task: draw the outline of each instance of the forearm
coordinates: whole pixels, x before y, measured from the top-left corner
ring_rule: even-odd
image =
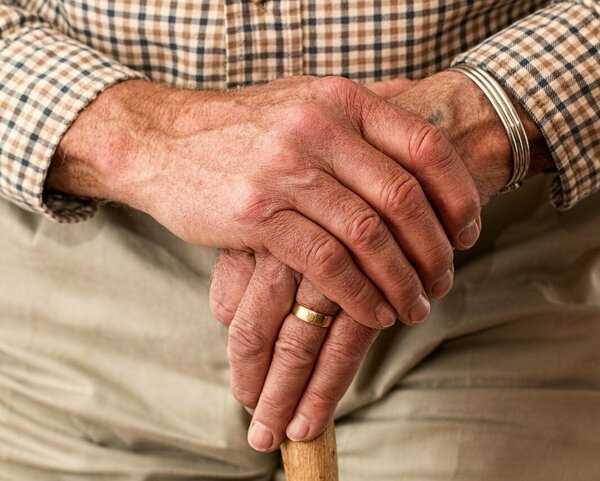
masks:
[[[155,171],[150,166],[159,154],[158,148],[169,135],[168,129],[175,121],[176,111],[173,105],[184,104],[191,93],[141,80],[130,80],[113,86],[102,93],[79,115],[62,139],[52,160],[46,182],[46,189],[73,195],[115,201],[138,208],[142,207],[142,193],[148,189]]]

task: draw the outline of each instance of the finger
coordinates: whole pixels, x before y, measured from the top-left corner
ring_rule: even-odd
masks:
[[[386,98],[390,98],[400,94],[408,90],[415,85],[419,81],[405,78],[397,78],[364,85],[370,90],[380,96]]]
[[[308,219],[291,210],[283,210],[270,217],[263,227],[265,231],[260,233],[262,238],[266,239],[264,247],[281,262],[307,277],[318,290],[362,323],[370,327],[377,328],[388,327],[394,323],[397,317],[396,311],[384,298],[381,293],[356,265],[346,248],[333,236]]]
[[[380,331],[364,327],[355,321],[342,311],[336,318],[321,349],[318,359],[309,381],[296,408],[294,415],[286,431],[288,437],[295,441],[305,441],[312,440],[320,434],[332,417],[337,405],[349,387],[370,347]]]
[[[229,328],[228,349],[228,356],[231,368],[230,381],[232,393],[237,400],[248,408],[255,408],[271,361],[274,344],[282,322],[291,309],[297,287],[297,281],[292,270],[269,255],[257,253],[256,266],[247,288]]]
[[[255,266],[254,254],[239,250],[227,249],[222,249],[219,253],[213,272],[209,298],[209,306],[211,311],[220,322],[227,326],[231,323],[240,302],[246,290]]]
[[[384,292],[395,307],[399,303],[406,309],[397,311],[402,321],[416,323],[428,316],[429,306],[426,298],[421,297],[422,289],[418,289],[414,279],[420,279],[428,296],[440,297],[446,294],[452,285],[453,273],[452,267],[453,251],[447,235],[419,182],[410,172],[360,138],[349,140],[341,135],[338,139],[332,140],[330,152],[332,172],[348,189],[360,195],[385,221],[390,228],[397,242],[418,275],[409,270],[403,275],[397,277],[397,289],[401,291],[402,298],[392,298]],[[346,148],[338,148],[337,142],[343,142]],[[376,268],[382,269],[383,262],[378,262]],[[360,322],[352,312],[347,312]],[[411,309],[415,309],[414,314],[410,315]],[[396,259],[387,262],[400,262]],[[346,222],[354,220],[350,217]]]
[[[304,214],[318,224],[328,226],[328,230],[345,244],[358,266],[380,289],[396,310],[399,317],[403,322],[413,324],[423,321],[429,312],[429,305],[418,274],[404,255],[403,250],[410,253],[414,251],[419,261],[423,258],[422,251],[430,252],[429,243],[435,243],[437,238],[447,243],[445,235],[433,211],[427,211],[432,219],[416,219],[415,225],[409,222],[402,226],[401,238],[407,245],[401,244],[401,248],[383,220],[365,201],[348,189],[339,188],[339,183],[329,175],[321,173],[319,177],[314,177],[301,185],[294,185],[288,189],[290,202]],[[383,156],[365,142],[359,141],[364,148],[352,148],[351,150],[359,155],[361,151],[369,150],[365,155]],[[424,261],[424,271],[426,281],[432,271],[434,277],[439,275]],[[381,178],[368,179],[369,185],[375,186],[377,182],[382,182]],[[390,159],[386,159],[393,169],[401,169]],[[434,228],[423,228],[422,223],[429,221]],[[409,216],[404,216],[396,222],[397,226]],[[377,165],[376,172],[380,172],[381,168]],[[423,196],[424,205],[428,205],[426,200]],[[451,249],[448,243],[448,251],[451,255]]]
[[[309,324],[290,313],[285,319],[276,342],[270,367],[259,401],[254,412],[248,435],[248,440],[251,446],[260,451],[270,451],[276,449],[285,438],[285,430],[312,371],[314,363],[317,358],[321,345],[327,334],[327,329]],[[297,292],[296,299],[299,304],[324,314],[334,314],[338,307],[319,293],[307,279],[303,279]]]
[[[476,221],[481,209],[479,194],[475,184],[468,170],[451,144],[441,131],[418,116],[406,112],[372,95],[362,110],[362,135],[370,144],[402,165],[418,179],[425,193],[437,210],[452,243],[457,248],[469,248],[474,244],[478,236],[476,229]]]

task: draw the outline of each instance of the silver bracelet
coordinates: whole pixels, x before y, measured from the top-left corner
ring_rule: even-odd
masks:
[[[469,64],[459,64],[447,69],[453,71],[461,72],[474,82],[483,92],[500,118],[508,136],[513,156],[513,173],[507,184],[499,191],[502,193],[511,191],[520,187],[528,172],[530,161],[530,149],[524,126],[508,96],[493,77],[486,71],[476,66]]]

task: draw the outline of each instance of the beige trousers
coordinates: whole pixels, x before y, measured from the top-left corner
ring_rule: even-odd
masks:
[[[70,226],[56,225],[0,200],[0,481],[183,480],[281,479],[277,456],[254,453],[246,443],[248,416],[229,393],[225,329],[213,319],[207,306],[209,279],[215,251],[183,244],[144,215],[122,208],[104,207],[93,221]],[[471,252],[458,255],[455,287],[448,297],[434,303],[430,320],[416,328],[397,326],[382,333],[336,413],[341,481],[376,480],[571,481],[600,479],[600,198],[597,194],[563,215],[552,210],[547,201],[548,183],[545,178],[517,192],[498,198],[484,210],[482,239]]]

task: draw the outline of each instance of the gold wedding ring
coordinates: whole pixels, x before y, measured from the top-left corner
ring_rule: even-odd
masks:
[[[334,317],[335,316],[323,314],[310,309],[295,302],[291,312],[291,313],[299,319],[304,321],[312,325],[320,327],[325,328],[329,327]]]

